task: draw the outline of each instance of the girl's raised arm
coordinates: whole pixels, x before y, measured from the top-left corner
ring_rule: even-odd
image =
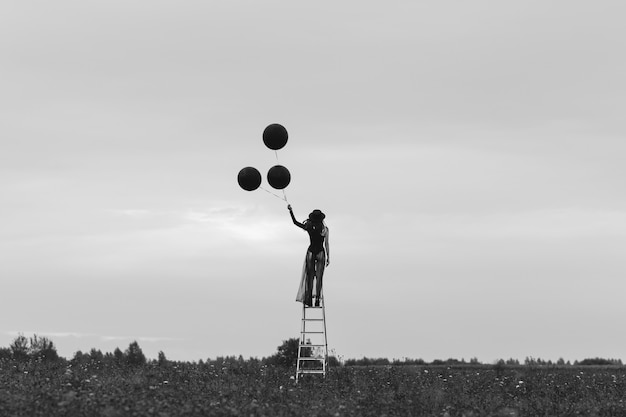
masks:
[[[290,204],[287,207],[289,211],[291,217],[294,224],[299,227],[303,229],[305,229],[305,228],[304,224],[297,221],[293,213],[293,211]]]

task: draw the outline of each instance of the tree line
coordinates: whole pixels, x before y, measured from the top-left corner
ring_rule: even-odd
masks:
[[[8,348],[0,347],[0,361],[33,362],[52,362],[67,361],[67,359],[60,357],[53,342],[46,337],[41,337],[37,335],[28,338],[20,334],[13,341]],[[166,365],[172,362],[167,359],[163,351],[159,351],[157,359],[151,361],[147,359],[137,341],[132,341],[124,351],[118,348],[111,352],[104,353],[97,349],[93,348],[88,352],[77,351],[70,361],[77,363],[94,362],[127,366],[141,366],[150,363],[158,365]],[[477,358],[473,358],[468,361],[451,358],[444,360],[436,359],[431,362],[427,362],[421,359],[414,359],[406,358],[402,359],[372,358],[349,359],[342,361],[334,355],[329,355],[329,366],[384,366],[437,365],[457,366],[468,365],[490,365],[481,363]],[[497,367],[514,366],[607,366],[623,366],[622,359],[589,358],[572,362],[560,358],[556,361],[544,360],[540,358],[526,357],[523,362],[512,358],[506,360],[500,359],[493,365]],[[298,346],[299,342],[297,338],[290,338],[279,345],[275,354],[261,359],[251,358],[247,361],[257,362],[270,366],[292,367],[296,365],[298,354]],[[218,361],[226,361],[242,363],[246,361],[243,356],[236,357],[217,358]],[[310,349],[306,349],[302,352],[305,357],[311,353]]]

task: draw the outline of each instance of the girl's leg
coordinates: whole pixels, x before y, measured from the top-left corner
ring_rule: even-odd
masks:
[[[315,264],[316,287],[316,291],[317,297],[316,305],[319,306],[319,301],[321,297],[322,286],[323,276],[325,268],[326,257],[324,250],[316,255]]]
[[[311,306],[312,304],[312,295],[313,279],[315,275],[315,260],[311,252],[307,252],[306,261],[306,273],[305,294],[304,301],[306,305]]]

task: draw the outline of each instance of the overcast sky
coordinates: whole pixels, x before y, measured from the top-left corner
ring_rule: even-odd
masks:
[[[329,348],[342,358],[368,357],[482,360],[534,357],[572,360],[595,356],[626,359],[626,264],[626,164],[626,47],[625,4],[621,1],[291,1],[8,1],[0,7],[0,346],[8,346],[18,333],[50,336],[63,357],[94,347],[108,352],[137,340],[149,358],[161,350],[171,359],[194,360],[233,355],[261,357],[273,354],[282,341],[299,335],[301,306],[295,300],[308,235],[291,224],[285,202],[263,191],[245,192],[235,180],[239,169],[252,165],[265,174],[277,159],[291,171],[292,180],[285,192],[300,221],[315,207],[325,212],[331,233],[331,262],[324,279]],[[260,136],[269,123],[282,123],[289,131],[289,143],[276,154],[265,147]]]

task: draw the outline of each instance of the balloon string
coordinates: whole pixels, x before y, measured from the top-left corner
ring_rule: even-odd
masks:
[[[286,201],[284,202],[288,202],[286,198],[286,196],[282,197],[268,190],[263,187],[258,187],[260,188],[266,192],[280,199]],[[284,191],[283,189],[283,193],[284,195]]]

